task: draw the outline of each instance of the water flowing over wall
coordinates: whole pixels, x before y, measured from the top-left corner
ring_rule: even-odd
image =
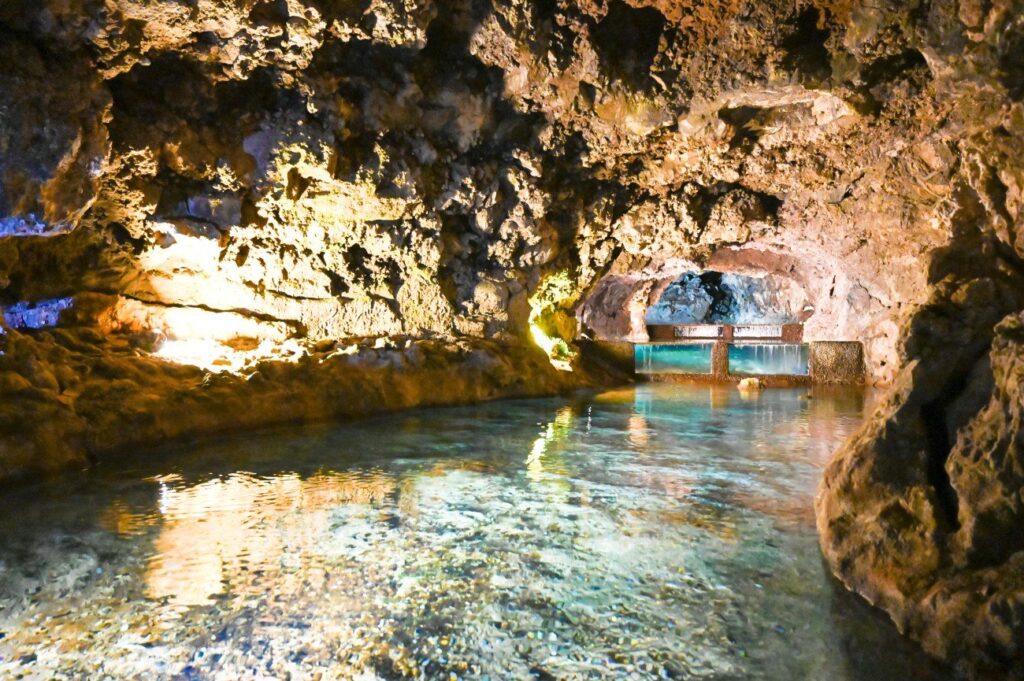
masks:
[[[729,362],[730,372],[736,374],[767,375],[793,375],[806,376],[809,370],[807,346],[798,344],[753,344],[737,343],[729,347]]]

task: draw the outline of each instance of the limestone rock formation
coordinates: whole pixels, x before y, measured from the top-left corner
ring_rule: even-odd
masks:
[[[421,403],[540,393],[601,380],[605,370],[582,340],[638,337],[648,309],[683,272],[762,277],[801,304],[807,340],[860,340],[872,381],[892,386],[876,413],[829,467],[817,506],[824,552],[840,579],[881,607],[933,653],[978,672],[1024,668],[1021,571],[1020,316],[1024,303],[1024,10],[1019,0],[903,2],[669,0],[190,0],[9,0],[0,14],[0,405],[0,479],[111,458],[150,439]],[[547,367],[534,340],[566,369]]]
[[[79,52],[55,54],[18,35],[6,34],[0,37],[0,59],[5,66],[0,76],[0,90],[3,94],[0,127],[0,236],[50,235],[73,230],[93,203],[109,149],[107,128],[111,99],[85,56]]]

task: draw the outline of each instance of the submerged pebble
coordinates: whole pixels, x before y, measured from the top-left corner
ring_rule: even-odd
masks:
[[[0,677],[248,679],[752,679],[857,681],[846,650],[860,651],[857,669],[878,669],[874,678],[942,679],[893,631],[834,591],[820,561],[811,504],[822,463],[859,422],[859,399],[802,401],[800,391],[768,391],[751,403],[729,389],[647,385],[635,388],[632,401],[596,397],[512,402],[421,412],[311,432],[288,431],[227,441],[148,460],[124,474],[96,474],[86,486],[54,482],[46,495],[9,491],[0,525],[0,628]]]

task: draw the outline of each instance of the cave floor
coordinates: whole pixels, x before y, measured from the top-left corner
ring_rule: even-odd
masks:
[[[950,677],[897,635],[891,623],[834,584],[820,558],[811,503],[823,467],[836,447],[860,424],[865,396],[854,391],[770,390],[748,398],[729,387],[646,384],[613,391],[415,411],[340,425],[283,429],[164,449],[120,464],[4,492],[0,536],[0,678],[69,678],[594,679],[942,680]]]

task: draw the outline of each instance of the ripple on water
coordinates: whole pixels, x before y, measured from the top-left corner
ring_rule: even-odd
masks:
[[[754,400],[721,388],[647,385],[568,399],[502,402],[454,409],[421,411],[341,426],[283,430],[157,453],[120,467],[5,494],[0,536],[0,678],[392,679],[396,678],[581,679],[735,679],[869,681],[945,678],[876,614],[836,587],[824,571],[814,532],[812,497],[827,456],[859,425],[862,400],[856,393],[821,393],[806,401],[803,391],[766,391]]]

